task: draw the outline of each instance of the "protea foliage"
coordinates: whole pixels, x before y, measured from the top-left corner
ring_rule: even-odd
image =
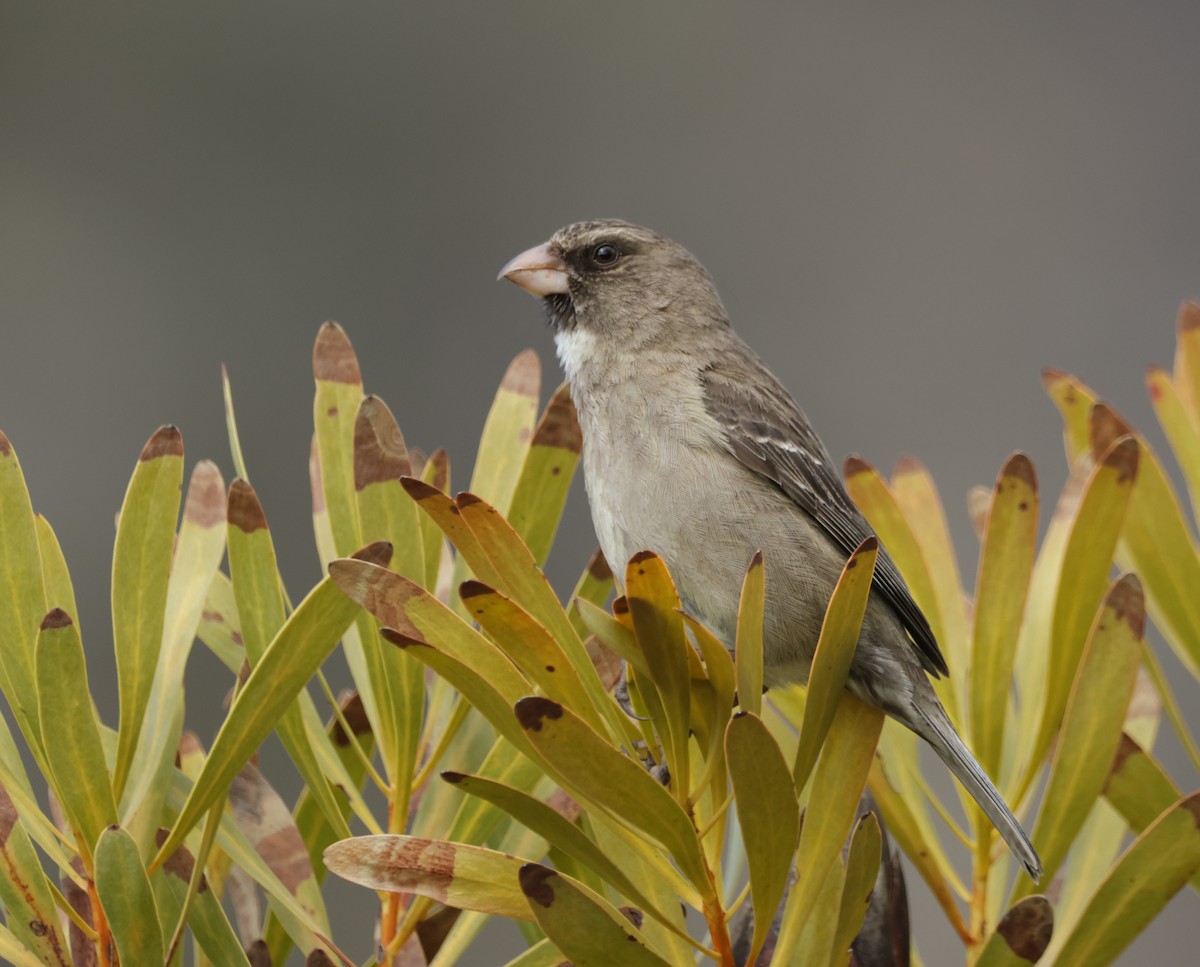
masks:
[[[410,453],[387,405],[364,392],[358,361],[341,328],[329,323],[317,335],[311,479],[316,546],[329,575],[293,606],[280,577],[266,514],[246,476],[227,380],[226,408],[236,480],[227,490],[214,463],[196,464],[179,521],[184,445],[174,427],[155,432],[139,457],[118,521],[111,593],[121,712],[114,729],[97,720],[68,570],[50,525],[33,512],[13,446],[0,435],[0,684],[37,775],[30,779],[7,723],[0,731],[0,956],[15,964],[180,964],[188,945],[197,964],[282,963],[296,947],[312,963],[454,964],[470,950],[488,917],[512,918],[529,944],[515,966],[907,963],[908,926],[901,883],[879,819],[947,915],[971,964],[1111,962],[1181,887],[1200,888],[1200,799],[1193,776],[1171,778],[1152,755],[1163,710],[1200,769],[1197,749],[1144,631],[1147,613],[1189,672],[1200,675],[1200,553],[1162,467],[1142,438],[1081,382],[1053,371],[1044,380],[1065,421],[1070,477],[1039,543],[1037,474],[1026,456],[1009,457],[992,488],[969,498],[981,546],[976,590],[965,594],[938,492],[920,464],[903,460],[889,481],[857,457],[846,464],[847,485],[897,561],[945,650],[953,673],[938,689],[957,726],[1027,823],[1047,868],[1041,884],[1017,875],[988,822],[964,794],[949,802],[932,790],[913,737],[843,690],[878,548],[869,540],[849,560],[829,606],[808,687],[763,694],[761,619],[772,549],[747,562],[734,657],[682,608],[665,564],[649,550],[624,563],[621,598],[605,563],[594,554],[565,603],[542,575],[580,452],[579,429],[564,387],[539,416],[540,364],[527,352],[508,367],[487,420],[468,489],[452,498],[448,456]],[[1188,483],[1193,509],[1200,505],[1200,306],[1182,311],[1175,372],[1150,371],[1150,395]],[[184,669],[196,638],[228,667],[233,694],[224,723],[208,745],[185,730]],[[328,918],[320,888],[327,869],[377,892],[377,935],[349,936]],[[284,803],[251,761],[273,731],[305,785],[296,803]],[[340,642],[355,692],[335,697],[320,670]]]

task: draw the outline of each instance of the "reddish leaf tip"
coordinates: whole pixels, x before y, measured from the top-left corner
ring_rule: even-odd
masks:
[[[629,607],[627,598],[623,595],[615,598],[612,603],[612,610],[615,615],[629,614]]]
[[[563,449],[575,454],[582,453],[582,434],[576,410],[567,385],[563,383],[550,399],[545,411],[534,432],[531,444]]]
[[[451,784],[456,784],[460,783],[467,778],[466,774],[459,772],[446,770],[440,773],[441,780]]]
[[[1200,329],[1200,302],[1188,300],[1182,303],[1178,315],[1178,328],[1181,334]]]
[[[1006,461],[1001,472],[1001,480],[1010,479],[1022,482],[1032,490],[1037,491],[1037,480],[1035,468],[1029,456],[1022,452],[1015,452]]]
[[[184,452],[181,433],[175,425],[164,425],[155,431],[144,446],[139,457],[140,461],[145,462],[158,458],[171,456],[182,457]]]
[[[844,459],[843,470],[844,477],[849,478],[857,475],[861,473],[874,473],[874,467],[860,456],[853,454]]]
[[[12,451],[11,443],[2,430],[0,430],[0,456],[6,457],[11,455]]]
[[[536,732],[540,731],[544,720],[556,720],[562,717],[564,708],[560,704],[542,696],[530,696],[518,700],[514,708],[518,721],[524,730]]]
[[[460,598],[464,601],[472,597],[495,593],[491,587],[477,580],[470,579],[461,583],[459,589]]]
[[[505,390],[536,399],[540,390],[540,361],[535,351],[530,347],[518,354],[509,365],[501,381],[501,388]]]
[[[484,502],[481,498],[474,494],[465,491],[456,495],[455,500],[456,504],[461,508],[465,508],[469,506],[473,506]]]
[[[354,350],[344,330],[335,322],[330,321],[324,323],[319,329],[313,352],[313,365],[315,379],[351,384],[361,384],[362,380],[360,367]]]
[[[393,552],[393,545],[387,541],[379,541],[368,544],[350,556],[356,560],[362,561],[384,567],[390,562]]]
[[[418,502],[437,495],[445,496],[440,489],[415,477],[407,476],[401,476],[400,481],[401,485],[413,500]]]
[[[1200,828],[1200,790],[1183,798],[1179,804],[1179,807],[1186,810],[1190,813],[1197,828]]]
[[[924,465],[915,457],[908,455],[903,455],[897,461],[893,470],[893,476],[900,476],[916,474],[923,474],[925,471]]]
[[[40,625],[40,630],[52,630],[59,629],[71,626],[73,622],[70,616],[62,609],[56,607],[48,612],[44,617]]]
[[[758,548],[752,557],[747,570],[750,571],[763,565],[764,559],[764,551]]]
[[[354,736],[371,734],[371,727],[364,708],[361,698],[357,692],[352,692],[341,701],[342,715]],[[350,739],[347,735],[340,719],[335,724],[332,730],[332,737],[335,744],[343,747],[349,744]]]
[[[230,485],[227,503],[227,515],[228,523],[245,533],[250,533],[256,530],[268,528],[266,518],[255,491],[249,482],[241,478],[236,478]]]
[[[1134,433],[1131,425],[1106,403],[1099,402],[1092,406],[1089,416],[1089,434],[1092,450],[1093,459],[1099,461],[1104,454],[1120,437]]]

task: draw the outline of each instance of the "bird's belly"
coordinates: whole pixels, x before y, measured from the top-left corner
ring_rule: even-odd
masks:
[[[665,559],[687,612],[708,626],[732,651],[734,645],[740,592],[747,567],[758,549],[764,552],[767,592],[764,649],[768,684],[805,681],[827,603],[846,557],[780,492],[732,459],[680,442],[660,445],[655,453],[634,453],[606,447],[608,461],[602,464],[589,460],[585,445],[585,477],[597,535],[607,560],[623,585],[625,563],[636,552],[650,549]]]

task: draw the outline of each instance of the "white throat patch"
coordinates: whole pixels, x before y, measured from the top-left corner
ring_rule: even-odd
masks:
[[[558,357],[569,380],[575,380],[582,369],[591,359],[595,341],[594,334],[577,325],[569,329],[563,329],[556,332],[554,338]]]

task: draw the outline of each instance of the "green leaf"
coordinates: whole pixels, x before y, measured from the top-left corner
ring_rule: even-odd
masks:
[[[508,518],[540,566],[544,565],[555,537],[572,479],[580,458],[582,438],[575,409],[567,385],[563,384],[553,394],[533,434],[520,475],[513,492]]]
[[[314,404],[314,422],[320,470],[321,491],[332,532],[334,548],[338,555],[346,556],[362,544],[354,488],[354,429],[357,411],[363,397],[362,378],[357,357],[343,329],[336,322],[326,322],[321,326],[314,345],[313,366],[316,389]]]
[[[1073,685],[1042,803],[1032,837],[1044,865],[1043,883],[1050,883],[1101,790],[1119,744],[1126,712],[1132,695],[1143,642],[1144,608],[1140,585],[1135,575],[1126,575],[1113,585],[1096,620]],[[1025,878],[1017,880],[1017,897],[1032,890],[1032,882]]]
[[[316,671],[353,620],[358,605],[343,596],[331,579],[325,578],[301,602],[269,646],[239,692],[168,839],[160,849],[153,866],[160,866],[213,803],[227,790],[233,778],[274,727],[277,719]],[[388,545],[369,545],[357,554],[355,559],[385,563],[391,554]]]
[[[970,683],[970,733],[974,754],[988,776],[998,775],[1017,643],[1035,557],[1039,505],[1035,471],[1028,457],[1019,453],[1008,458],[997,479],[988,513],[980,558],[975,604]]]
[[[425,576],[423,583],[427,588],[437,590],[444,553],[447,553],[447,543],[441,529],[435,520],[427,514],[421,514],[419,520],[425,559]],[[420,476],[420,482],[435,491],[444,495],[450,488],[450,462],[445,450],[439,449],[428,458]]]
[[[643,766],[619,752],[577,716],[557,703],[543,697],[526,697],[516,703],[516,715],[528,739],[549,765],[553,777],[581,803],[602,809],[631,828],[649,835],[669,851],[685,876],[706,897],[712,889],[706,873],[697,836],[683,808]]]
[[[1054,911],[1048,899],[1041,895],[1032,895],[1023,899],[1010,908],[999,921],[994,932],[990,935],[974,967],[1021,967],[1025,964],[1038,962],[1051,942],[1054,925]]]
[[[161,964],[165,957],[163,939],[153,892],[134,839],[128,832],[115,825],[103,830],[96,848],[96,890],[109,925],[120,961],[124,964]]]
[[[0,923],[0,958],[14,967],[42,967],[44,961],[34,954],[12,933],[4,925]]]
[[[679,799],[686,797],[690,786],[688,746],[690,711],[690,677],[688,663],[689,645],[684,631],[678,594],[663,561],[651,551],[642,551],[632,556],[626,568],[626,600],[640,648],[650,672],[649,681],[657,691],[666,717],[665,723],[655,723],[661,729],[664,724],[672,787]]]
[[[120,801],[132,765],[163,642],[164,620],[183,473],[183,443],[178,429],[166,425],[154,433],[142,451],[127,490],[118,521],[113,561],[112,592],[113,631],[120,701],[118,743],[112,782],[116,797]]]
[[[797,752],[792,772],[797,792],[803,790],[833,721],[843,695],[860,633],[878,555],[878,539],[868,536],[847,560],[828,605],[811,666]]]
[[[46,599],[75,617],[75,624],[82,638],[82,628],[79,620],[74,590],[67,564],[58,540],[48,521],[40,515],[35,515],[35,519]]]
[[[514,358],[505,372],[482,432],[469,489],[503,513],[507,513],[524,463],[536,419],[540,384],[540,363],[533,349],[527,349]]]
[[[602,608],[612,593],[614,585],[613,575],[601,551],[597,550],[593,554],[578,581],[571,597],[572,603],[581,601]],[[588,630],[576,607],[569,608],[571,622],[577,634],[582,638],[586,637]]]
[[[0,431],[0,627],[5,629],[5,646],[0,649],[0,684],[22,732],[35,756],[41,758],[35,665],[35,646],[39,623],[47,609],[35,518],[17,455],[6,436]]]
[[[231,384],[226,366],[222,363],[221,368],[223,399],[230,450],[236,476],[248,481],[249,477],[241,447],[234,409]]]
[[[763,563],[763,554],[760,549],[754,555],[747,569],[743,582],[739,603],[735,652],[735,666],[739,704],[743,710],[761,717],[763,684],[763,622],[765,607],[765,573]]]
[[[640,921],[640,914],[631,921],[586,887],[543,865],[530,863],[520,869],[520,886],[537,921],[552,942],[578,967],[667,967],[668,962],[648,948],[636,928]]]
[[[733,787],[747,860],[754,913],[754,933],[748,963],[754,963],[767,938],[776,912],[787,888],[800,828],[799,808],[790,770],[777,744],[759,717],[750,712],[740,712],[729,721],[725,731],[725,757]]]
[[[796,859],[799,878],[789,896],[786,915],[778,946],[803,930],[831,866],[835,862],[855,820],[857,807],[867,780],[884,717],[884,712],[860,701],[848,692],[843,692],[813,777],[811,793],[801,829]]]
[[[86,866],[90,866],[92,852],[102,831],[118,818],[89,688],[82,642],[70,616],[60,609],[53,609],[42,621],[37,641],[37,679],[42,736],[53,790],[76,835],[77,844]]]
[[[1099,967],[1112,962],[1145,927],[1200,867],[1200,793],[1193,793],[1168,809],[1134,841],[1095,892],[1062,948],[1055,963],[1064,967],[1079,965]]]
[[[830,965],[842,964],[853,941],[860,931],[868,911],[878,876],[882,852],[882,836],[878,820],[874,813],[868,812],[859,819],[851,840],[847,858],[845,878]]]
[[[147,848],[161,821],[160,811],[163,792],[162,768],[169,768],[182,728],[185,670],[211,583],[225,551],[226,537],[224,484],[217,466],[209,461],[201,461],[195,468],[190,481],[169,578],[162,634],[162,643],[124,798],[118,797],[123,823],[143,848]]]
[[[491,779],[454,772],[442,772],[442,778],[464,792],[493,804],[544,839],[551,845],[598,874],[602,879],[669,929],[686,937],[669,916],[655,909],[654,905],[614,859],[606,853],[577,826],[556,809],[532,795]]]
[[[1153,367],[1148,371],[1146,379],[1147,387],[1155,412],[1183,473],[1190,497],[1194,517],[1200,517],[1200,418],[1192,418],[1171,376],[1161,368]]]
[[[356,837],[333,844],[324,852],[324,861],[329,870],[340,877],[371,889],[402,893],[414,893],[451,906],[519,920],[533,920],[533,915],[518,886],[517,877],[523,861],[515,857],[486,848],[460,843],[395,834]]]

